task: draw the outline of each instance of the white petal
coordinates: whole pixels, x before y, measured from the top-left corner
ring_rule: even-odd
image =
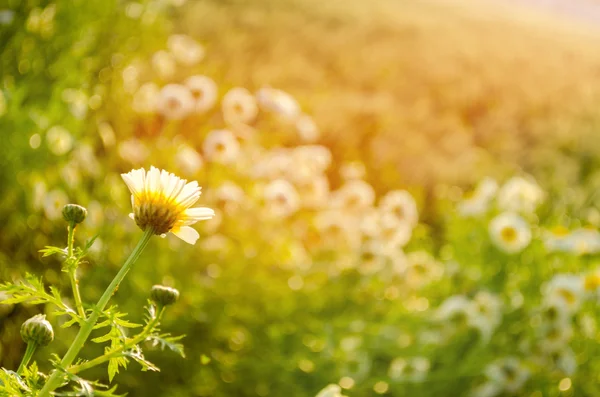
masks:
[[[184,226],[180,228],[176,232],[172,231],[172,233],[184,241],[190,244],[194,245],[198,239],[199,238],[199,234],[196,230],[192,228],[187,226]]]
[[[209,208],[201,207],[196,208],[189,208],[184,211],[183,215],[187,218],[193,219],[195,221],[203,220],[207,220],[213,218],[215,214],[214,210]]]

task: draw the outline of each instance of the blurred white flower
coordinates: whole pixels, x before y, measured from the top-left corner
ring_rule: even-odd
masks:
[[[566,375],[570,376],[575,374],[578,365],[576,356],[573,350],[569,347],[565,347],[555,354],[556,366]]]
[[[225,181],[222,185],[215,189],[214,193],[216,200],[216,204],[219,208],[223,208],[226,213],[232,213],[238,210],[243,203],[246,198],[246,195],[244,191],[241,187],[234,183],[229,181]]]
[[[510,393],[515,393],[522,389],[529,378],[530,374],[529,370],[517,359],[513,357],[506,357],[508,358],[499,359],[485,367],[485,373],[489,380],[497,385],[502,391],[506,391]]]
[[[520,216],[514,213],[506,212],[497,216],[489,222],[489,230],[491,241],[500,249],[508,253],[518,253],[528,246],[531,241],[531,229],[525,220]]]
[[[310,143],[314,142],[318,140],[320,136],[320,131],[317,125],[311,116],[304,114],[298,117],[295,123],[296,130],[301,141],[303,142]]]
[[[501,210],[525,213],[531,213],[535,211],[539,204],[541,204],[545,196],[544,192],[535,181],[521,177],[513,177],[506,182],[499,190],[497,199],[498,205]]]
[[[183,174],[188,175],[193,175],[197,173],[203,166],[203,160],[200,154],[193,148],[185,144],[179,145],[179,147],[175,156],[175,163],[178,168]]]
[[[268,87],[263,87],[256,92],[256,98],[259,105],[262,110],[274,113],[286,120],[294,120],[301,114],[300,106],[293,96],[281,90]]]
[[[494,197],[498,189],[498,184],[493,178],[484,178],[477,186],[471,194],[464,195],[462,200],[458,205],[458,210],[461,215],[466,216],[477,216],[487,212]]]
[[[347,182],[331,194],[331,202],[332,208],[341,209],[351,211],[357,211],[364,210],[372,206],[375,200],[375,193],[373,187],[363,180],[352,180]]]
[[[231,131],[222,129],[224,130],[214,130],[208,133],[203,142],[203,151],[205,158],[209,161],[225,164],[229,164],[236,161],[240,152],[240,145],[236,137]]]
[[[314,219],[315,225],[319,235],[319,243],[328,248],[340,249],[342,247],[357,248],[361,241],[361,237],[360,232],[348,214],[342,211],[330,210],[328,211],[318,212]]]
[[[409,192],[402,190],[395,190],[389,192],[380,199],[379,206],[382,212],[391,214],[401,221],[405,222],[414,227],[418,222],[418,212],[415,200]]]
[[[211,109],[215,104],[217,100],[218,90],[216,83],[209,77],[201,75],[196,75],[188,78],[183,84],[188,87],[194,99],[194,110],[199,113],[203,113]]]
[[[536,334],[539,345],[543,352],[548,353],[553,353],[565,348],[571,340],[573,335],[573,328],[571,324],[567,323],[545,323],[537,330]]]
[[[46,141],[49,148],[52,153],[58,156],[64,155],[72,149],[73,145],[73,138],[67,129],[61,126],[54,126],[47,131],[46,136]]]
[[[545,301],[551,301],[555,299],[564,303],[568,310],[572,313],[578,310],[583,300],[585,293],[584,280],[581,276],[573,274],[558,274],[551,279],[542,289]]]
[[[157,103],[158,112],[168,119],[178,120],[186,117],[193,111],[195,102],[190,90],[185,86],[178,84],[168,84],[161,89]]]
[[[407,263],[407,267],[404,275],[407,283],[414,288],[419,288],[441,277],[443,273],[443,267],[431,254],[425,251],[417,251],[406,254]]]
[[[333,384],[331,384],[326,387],[317,394],[316,397],[344,397],[341,393],[341,387],[337,385]]]
[[[293,185],[286,180],[280,179],[271,182],[265,187],[264,192],[265,205],[270,214],[275,215],[273,216],[284,218],[296,212],[300,206],[300,200],[297,192]]]
[[[366,170],[365,166],[362,162],[358,161],[352,161],[344,163],[340,166],[339,173],[342,179],[346,180],[363,179],[366,175]]]
[[[404,247],[410,240],[412,236],[412,225],[405,221],[400,220],[395,216],[389,212],[379,213],[378,230],[377,235],[385,245],[388,250],[392,252]]]
[[[167,46],[176,61],[185,66],[192,66],[198,63],[204,58],[205,52],[204,47],[192,38],[186,35],[180,34],[173,34],[168,39]]]
[[[167,80],[173,77],[177,69],[175,57],[170,53],[164,50],[160,50],[153,54],[151,62],[152,62],[152,66],[157,75],[163,80]]]
[[[370,275],[382,270],[385,265],[386,258],[384,255],[384,248],[380,242],[376,240],[368,240],[362,244],[359,256],[358,270],[361,274]]]
[[[122,159],[127,161],[133,165],[138,165],[144,163],[150,154],[149,150],[142,141],[133,138],[122,142],[118,144],[118,151],[119,155]]]
[[[43,206],[46,217],[51,220],[62,218],[62,210],[65,205],[69,203],[69,199],[65,192],[59,189],[56,189],[49,192],[44,199]]]
[[[454,327],[470,327],[474,324],[472,322],[476,315],[476,306],[465,295],[455,295],[445,299],[435,312],[434,317],[436,320]]]
[[[425,357],[416,357],[408,358],[396,357],[390,364],[388,371],[388,375],[392,380],[397,381],[419,382],[423,382],[426,378],[431,366],[430,361]]]
[[[136,113],[143,114],[150,114],[156,112],[158,107],[158,102],[160,95],[160,88],[154,83],[149,82],[142,85],[135,93],[133,97],[132,104],[132,108]]]
[[[296,185],[301,198],[301,203],[304,208],[323,208],[327,203],[329,196],[329,179],[324,175],[320,175],[312,178],[305,182]]]
[[[227,92],[222,101],[222,108],[224,117],[227,122],[234,123],[250,123],[255,119],[258,113],[258,107],[254,97],[247,89],[240,87],[233,88]]]

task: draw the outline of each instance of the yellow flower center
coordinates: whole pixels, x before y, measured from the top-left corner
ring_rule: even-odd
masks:
[[[595,291],[599,286],[600,288],[600,275],[599,273],[595,273],[593,274],[587,275],[584,280],[584,285],[586,290],[589,291]]]
[[[134,213],[134,218],[137,225],[144,231],[149,227],[153,229],[155,234],[159,235],[169,232],[175,225],[181,213],[186,208],[183,208],[171,200],[167,200],[162,193],[157,195],[151,195],[142,199],[135,198]]]
[[[503,240],[510,243],[515,241],[516,240],[518,235],[516,229],[512,227],[504,227],[501,232],[501,236]]]
[[[559,296],[561,296],[568,304],[572,304],[575,303],[576,299],[576,297],[574,293],[566,289],[559,289],[558,292]]]

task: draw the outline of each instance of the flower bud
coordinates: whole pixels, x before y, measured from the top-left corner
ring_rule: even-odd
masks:
[[[21,328],[21,336],[25,343],[34,343],[40,346],[47,346],[54,338],[53,328],[50,323],[45,319],[45,315],[38,314],[24,322]]]
[[[179,291],[173,288],[160,285],[154,285],[151,290],[151,299],[157,304],[163,306],[167,306],[173,304],[178,300],[179,296]]]
[[[87,215],[87,209],[77,204],[68,204],[63,207],[62,213],[64,218],[67,222],[72,222],[78,224],[84,221]]]

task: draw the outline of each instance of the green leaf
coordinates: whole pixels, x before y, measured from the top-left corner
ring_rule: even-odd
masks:
[[[117,357],[109,360],[108,369],[108,374],[110,383],[111,382],[116,374],[119,373],[119,367],[127,368],[128,361],[126,357]]]
[[[125,354],[133,359],[137,362],[142,366],[142,371],[149,371],[147,370],[159,372],[160,370],[156,365],[146,359],[145,358],[139,346],[135,346],[132,350],[124,353]]]
[[[59,254],[66,255],[67,253],[66,249],[52,246],[47,246],[43,249],[38,252],[43,253],[42,257],[47,257],[53,255]]]
[[[177,342],[185,337],[185,335],[178,336],[174,337],[167,333],[159,335],[157,334],[151,335],[146,339],[151,342],[153,346],[159,346],[163,350],[166,348],[178,354],[185,359],[184,346]]]

